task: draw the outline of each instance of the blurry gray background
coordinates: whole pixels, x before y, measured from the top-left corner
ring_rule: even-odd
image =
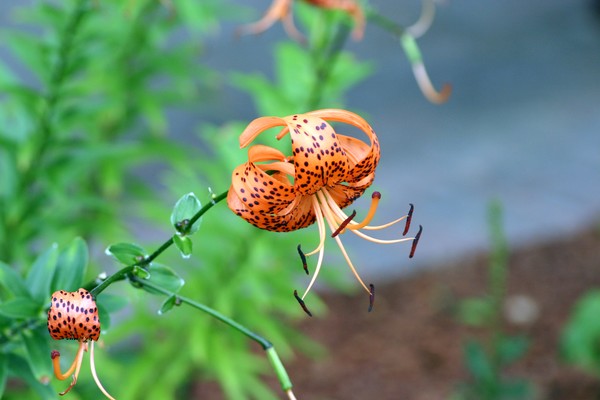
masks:
[[[430,104],[418,90],[408,62],[396,40],[374,25],[368,25],[363,41],[348,44],[360,59],[376,61],[375,73],[351,92],[347,100],[348,107],[361,112],[379,134],[383,151],[375,186],[384,196],[374,223],[381,223],[407,212],[409,202],[415,204],[414,225],[424,225],[424,234],[415,258],[408,261],[409,245],[381,246],[345,235],[344,240],[358,269],[362,271],[366,279],[401,274],[433,266],[488,247],[487,207],[491,199],[499,199],[504,207],[505,227],[511,246],[521,246],[536,241],[564,236],[600,220],[600,15],[595,13],[592,0],[509,0],[501,1],[447,1],[439,8],[432,28],[419,42],[429,74],[436,88],[447,82],[454,88],[450,101],[441,106]],[[284,35],[281,25],[277,24],[262,35],[234,39],[234,25],[224,25],[220,35],[211,42],[202,61],[215,68],[272,74],[269,47]],[[213,103],[218,108],[201,111],[197,114],[176,114],[172,130],[180,137],[200,120],[222,122],[232,119],[249,121],[257,116],[248,95],[227,88]],[[418,19],[421,4],[417,1],[372,0],[372,4],[387,16],[406,26]],[[7,27],[9,10],[21,1],[0,0],[0,27]],[[239,2],[255,8],[257,17],[268,7],[270,0]],[[400,228],[374,233],[381,238],[398,237]],[[336,252],[331,241],[327,248]]]

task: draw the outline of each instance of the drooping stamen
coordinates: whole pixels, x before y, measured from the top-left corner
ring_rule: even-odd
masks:
[[[93,377],[98,387],[102,392],[105,396],[111,400],[115,400],[105,389],[101,383],[97,375],[95,366],[94,355],[94,341],[92,341],[90,347],[90,366]]]
[[[409,230],[412,219],[412,217],[414,209],[414,205],[412,203],[408,203],[410,204],[410,208],[406,218],[405,227],[402,235],[405,236]]]
[[[83,357],[83,352],[87,350],[87,343],[80,341],[79,346],[78,352],[76,358],[74,362],[75,366],[75,371],[72,378],[72,381],[65,391],[58,393],[62,396],[66,394],[74,387],[77,382],[78,377]],[[59,356],[53,358],[53,363],[59,364]],[[56,374],[56,365],[55,368],[55,376]],[[66,372],[71,372],[71,367],[70,370]],[[52,355],[55,353],[53,351]],[[57,368],[60,370],[60,367]]]
[[[419,230],[415,237],[414,237],[409,256],[409,258],[412,258],[413,257],[416,250],[417,245],[421,235],[423,229],[421,225],[419,226]]]
[[[307,307],[305,303],[299,296],[297,290],[294,290],[294,296],[298,302],[301,306],[305,313],[311,317],[312,317],[312,314]]]
[[[307,275],[309,275],[309,270],[308,270],[306,257],[302,250],[301,251],[301,247],[300,243],[297,247],[297,250],[300,256],[303,266],[304,269]]]
[[[69,378],[74,372],[76,368],[78,359],[80,358],[80,352],[83,356],[83,349],[80,345],[80,347],[77,354],[68,370],[62,373],[60,369],[60,352],[54,349],[51,353],[51,357],[53,365],[53,369],[55,377],[60,380],[65,380]]]
[[[345,220],[341,222],[338,228],[332,233],[331,237],[333,238],[337,236],[341,233],[343,232],[343,231],[356,215],[356,210],[354,210]]]
[[[369,305],[368,312],[371,312],[373,308],[374,305],[375,293],[374,285],[373,284],[369,284],[370,290],[369,301]]]

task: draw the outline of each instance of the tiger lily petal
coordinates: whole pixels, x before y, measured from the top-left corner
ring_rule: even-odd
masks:
[[[295,40],[302,43],[305,42],[305,38],[296,27],[293,20],[292,6],[293,0],[273,0],[271,4],[261,19],[253,23],[242,26],[237,31],[238,34],[258,34],[263,32],[270,28],[276,22],[281,20],[286,33]],[[355,0],[304,0],[308,3],[321,8],[342,10],[352,17],[355,27],[353,31],[353,38],[360,41],[364,35],[365,25],[366,24],[363,10]]]
[[[71,366],[66,372],[62,373],[60,365],[60,353],[55,350],[51,352],[51,356],[55,377],[60,380],[65,380],[72,376],[72,381],[65,391],[61,392],[61,396],[69,392],[76,385],[83,358],[84,352],[90,351],[90,366],[93,377],[98,387],[107,398],[114,400],[112,396],[105,390],[97,376],[94,359],[94,342],[98,340],[101,332],[96,304],[91,294],[86,290],[81,288],[75,292],[57,291],[52,294],[51,306],[48,312],[48,330],[52,338],[56,340],[67,339],[73,339],[79,342],[77,354]]]
[[[416,236],[387,240],[377,239],[363,232],[387,228],[401,221],[405,221],[404,236],[408,231],[412,217],[412,204],[409,212],[396,220],[379,226],[370,225],[381,197],[381,193],[373,192],[370,210],[362,222],[355,222],[356,211],[348,216],[343,210],[366,191],[372,184],[380,157],[380,147],[376,134],[368,123],[359,115],[345,110],[325,109],[284,117],[260,117],[251,122],[241,134],[239,139],[241,148],[247,147],[262,133],[272,128],[281,128],[276,137],[279,141],[289,134],[291,141],[291,155],[286,155],[281,151],[265,145],[249,146],[247,162],[235,168],[232,175],[232,183],[227,199],[229,208],[238,215],[258,228],[279,232],[294,231],[311,225],[316,222],[319,233],[319,243],[313,251],[304,254],[299,245],[298,249],[304,265],[306,257],[318,254],[317,266],[304,294],[296,297],[304,309],[308,310],[303,301],[315,282],[323,262],[327,226],[331,232],[353,274],[369,295],[371,309],[374,296],[374,287],[364,283],[350,259],[340,237],[346,231],[350,231],[362,238],[381,244],[388,244],[412,241],[411,258],[420,237],[421,228]],[[340,122],[359,128],[368,138],[368,142],[336,132],[328,122]]]

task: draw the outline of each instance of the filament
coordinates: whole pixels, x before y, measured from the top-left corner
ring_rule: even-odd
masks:
[[[75,373],[73,374],[73,378],[71,383],[65,391],[58,393],[62,396],[68,393],[77,382],[77,380],[82,362],[83,356],[83,352],[87,350],[87,343],[80,341],[79,348],[76,356],[75,363]],[[71,372],[72,367],[66,372]],[[55,372],[56,375],[56,369]]]
[[[101,383],[97,375],[95,366],[94,355],[94,341],[91,342],[90,351],[90,366],[93,377],[98,387],[106,397],[112,400],[115,400],[105,389]]]

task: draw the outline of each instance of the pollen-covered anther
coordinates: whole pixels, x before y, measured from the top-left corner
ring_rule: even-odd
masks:
[[[307,264],[306,256],[302,250],[301,247],[300,243],[297,247],[297,250],[301,259],[303,266],[303,268],[307,275],[309,275],[309,272]]]
[[[413,257],[420,238],[423,230],[422,226],[420,224],[419,229],[419,230],[417,233],[414,238],[411,246],[411,250],[409,255],[409,259]]]
[[[302,299],[298,294],[297,290],[294,290],[294,296],[306,314],[312,317],[313,316],[309,309],[307,307],[305,303]]]
[[[408,214],[407,212],[405,227],[402,235],[404,236],[408,233],[412,219],[414,208],[414,206],[411,202],[410,204],[410,208]]]
[[[340,224],[338,228],[332,233],[331,237],[334,238],[344,231],[345,229],[348,225],[353,219],[356,215],[356,211],[354,210],[351,214],[351,215],[342,222]]]

